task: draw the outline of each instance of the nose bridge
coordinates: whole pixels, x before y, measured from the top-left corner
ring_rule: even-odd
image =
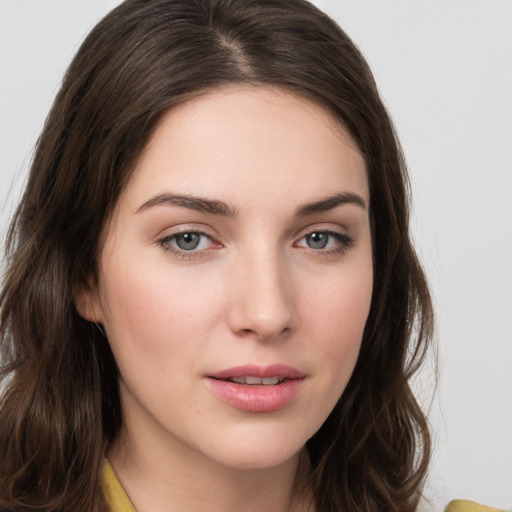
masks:
[[[230,316],[231,329],[239,333],[245,334],[252,333],[262,339],[267,339],[275,337],[292,327],[294,314],[293,299],[288,266],[285,257],[276,249],[270,246],[260,247],[241,255],[237,264],[237,275],[232,284],[235,290],[232,296]]]

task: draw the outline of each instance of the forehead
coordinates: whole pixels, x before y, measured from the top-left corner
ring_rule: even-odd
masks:
[[[235,195],[248,198],[257,186],[272,186],[282,192],[300,195],[323,195],[332,192],[329,188],[355,188],[357,193],[368,199],[365,163],[355,143],[341,123],[328,109],[310,100],[282,89],[269,87],[231,86],[206,93],[187,101],[172,109],[164,115],[138,159],[135,170],[126,188],[130,195],[137,195],[139,201],[159,188],[179,187],[181,192],[204,194],[204,187],[208,187],[207,195]]]

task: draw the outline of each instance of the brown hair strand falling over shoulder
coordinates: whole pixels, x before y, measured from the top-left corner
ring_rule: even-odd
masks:
[[[121,422],[116,365],[102,329],[78,316],[73,304],[73,289],[88,286],[95,277],[98,250],[103,229],[143,147],[165,112],[187,99],[228,84],[266,85],[283,88],[326,106],[350,132],[366,161],[371,197],[370,211],[374,260],[374,291],[359,359],[346,391],[325,423],[307,444],[312,467],[310,479],[318,512],[415,511],[429,460],[430,443],[426,420],[409,387],[409,379],[422,362],[432,336],[433,317],[428,288],[408,235],[408,187],[405,165],[393,126],[380,98],[368,66],[355,45],[331,19],[304,0],[127,0],[105,17],[87,37],[70,66],[38,142],[26,190],[11,225],[7,243],[7,268],[1,292],[1,345],[3,392],[0,408],[0,509],[19,511],[108,510],[101,491],[100,474],[107,447],[117,433]]]

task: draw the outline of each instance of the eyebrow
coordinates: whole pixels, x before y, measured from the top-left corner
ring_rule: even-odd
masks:
[[[205,213],[226,217],[235,217],[237,213],[236,209],[219,200],[213,200],[194,196],[179,194],[166,194],[164,193],[156,196],[144,203],[137,211],[138,213],[151,207],[168,204],[181,207]]]
[[[148,200],[138,209],[136,214],[149,208],[161,205],[172,205],[182,207],[204,213],[231,218],[236,217],[238,209],[222,201],[183,194],[178,194],[164,193],[156,196]],[[295,214],[296,217],[306,217],[314,214],[328,211],[345,204],[353,204],[366,210],[366,203],[363,198],[356,194],[351,192],[343,192],[317,201],[305,204],[298,208]]]
[[[324,199],[303,205],[297,210],[296,215],[298,217],[304,217],[319,213],[328,211],[333,209],[340,205],[349,204],[355,205],[365,210],[366,210],[366,203],[362,197],[354,193],[348,192],[344,192],[328,197]]]

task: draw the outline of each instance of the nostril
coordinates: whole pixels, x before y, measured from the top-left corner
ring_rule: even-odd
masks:
[[[253,337],[258,339],[262,341],[275,340],[273,339],[281,338],[288,335],[291,331],[290,327],[287,326],[282,329],[276,329],[270,328],[267,324],[267,328],[251,329],[246,328],[238,331],[239,336],[244,337]]]

